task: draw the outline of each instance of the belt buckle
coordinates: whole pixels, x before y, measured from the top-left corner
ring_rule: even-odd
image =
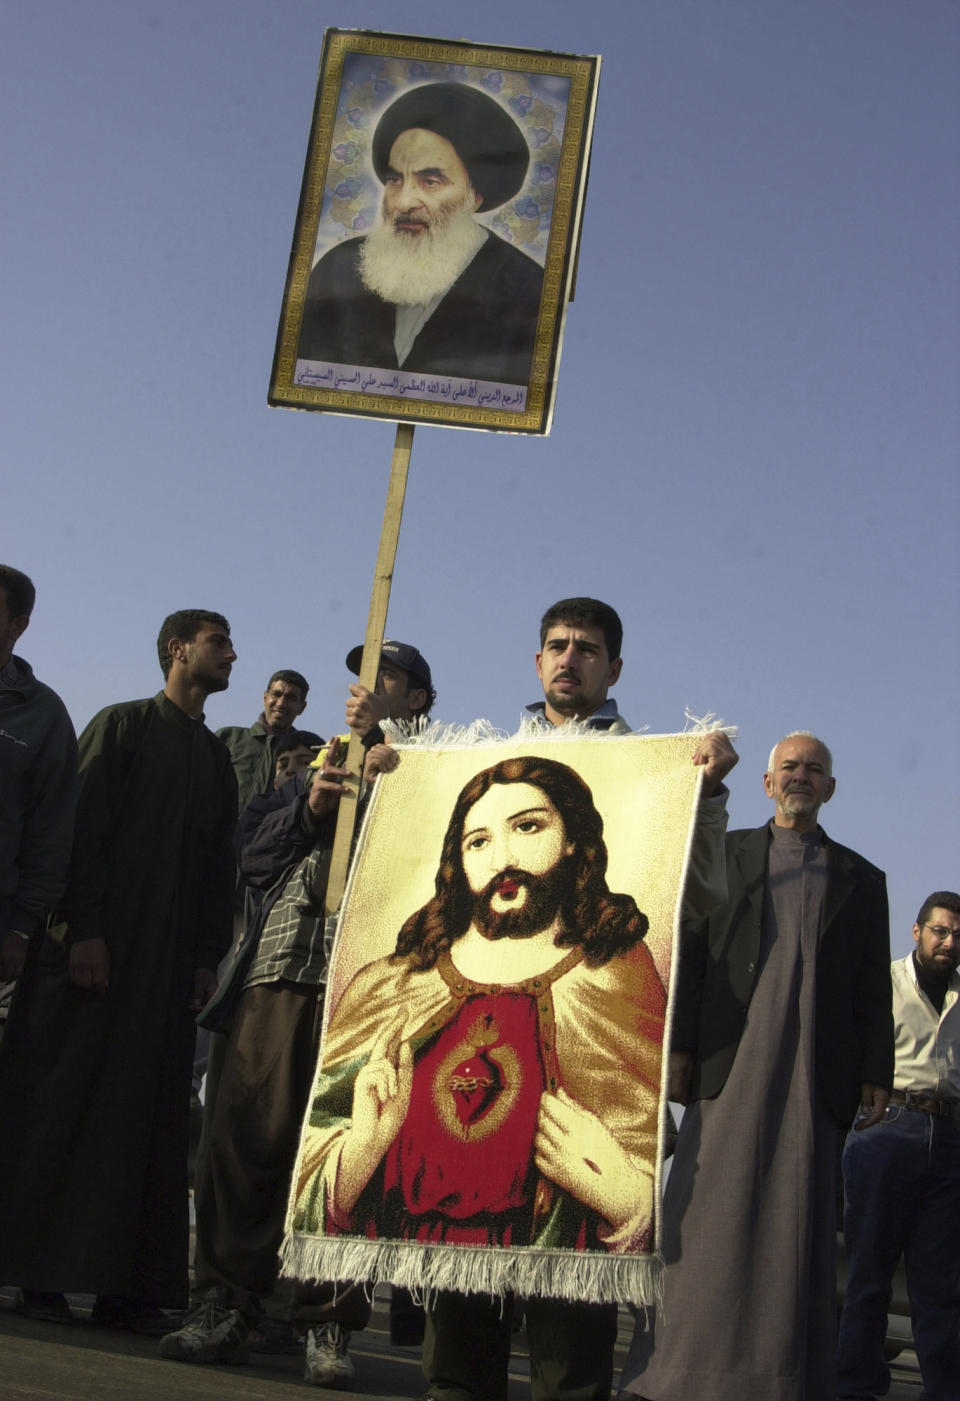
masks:
[[[931,1095],[916,1095],[915,1100],[915,1106],[924,1112],[931,1113],[938,1117],[944,1117],[950,1119],[960,1118],[960,1101],[955,1101],[944,1099]]]
[[[941,1099],[932,1095],[906,1090],[900,1092],[903,1096],[903,1104],[906,1108],[951,1119],[960,1120],[960,1100]]]

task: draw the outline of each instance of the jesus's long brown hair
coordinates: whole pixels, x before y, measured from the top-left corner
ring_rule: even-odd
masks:
[[[590,788],[571,767],[553,760],[527,756],[505,760],[475,775],[459,793],[446,831],[432,899],[406,920],[398,935],[395,956],[411,956],[416,967],[426,970],[467,931],[473,914],[474,896],[465,877],[461,856],[461,844],[465,818],[476,802],[495,784],[528,783],[545,793],[562,817],[568,841],[574,843],[571,878],[560,911],[562,928],[555,941],[560,947],[584,946],[586,963],[598,967],[637,944],[647,933],[648,921],[631,895],[611,893],[606,885],[607,850],[603,838],[603,821],[595,806]]]

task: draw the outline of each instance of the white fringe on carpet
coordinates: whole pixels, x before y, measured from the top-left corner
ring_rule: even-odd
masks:
[[[438,1290],[488,1294],[495,1297],[513,1293],[587,1302],[623,1302],[643,1306],[659,1302],[662,1260],[654,1255],[607,1255],[527,1247],[521,1252],[487,1246],[437,1245],[288,1234],[281,1251],[281,1272],[284,1277],[335,1282],[374,1279],[430,1294]]]
[[[469,726],[419,719],[410,722],[386,720],[381,725],[388,742],[399,746],[428,746],[442,748],[488,745],[520,740],[559,742],[594,737],[605,742],[630,739],[648,732],[648,726],[621,735],[593,729],[588,720],[569,720],[560,726],[546,725],[537,717],[525,713],[516,732],[511,734],[482,719],[474,720]],[[686,707],[683,733],[700,734],[722,731],[733,740],[737,738],[739,727],[726,724],[711,711],[700,718]]]

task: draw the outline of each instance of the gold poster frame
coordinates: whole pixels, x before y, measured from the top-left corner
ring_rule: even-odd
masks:
[[[444,426],[545,435],[550,430],[566,308],[574,283],[600,65],[600,58],[380,33],[330,29],[325,34],[301,193],[280,319],[268,399],[271,405]],[[521,129],[532,151],[527,176],[516,197],[481,224],[505,242],[529,243],[542,257],[543,280],[527,384],[523,386],[454,379],[429,370],[411,375],[391,366],[356,366],[346,360],[325,370],[326,382],[303,382],[314,362],[297,360],[308,280],[323,254],[369,226],[379,205],[380,186],[370,160],[371,137],[378,119],[400,93],[424,83],[458,82],[494,97]],[[335,237],[338,219],[346,233]]]

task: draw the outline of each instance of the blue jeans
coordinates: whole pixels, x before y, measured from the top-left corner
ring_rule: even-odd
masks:
[[[901,1253],[904,1258],[914,1341],[924,1383],[920,1401],[960,1401],[960,1122],[892,1104],[878,1126],[848,1134],[843,1159],[845,1194],[844,1228],[849,1275],[840,1327],[838,1370],[838,1396],[862,1401],[887,1394],[891,1376],[882,1352],[893,1275]]]

